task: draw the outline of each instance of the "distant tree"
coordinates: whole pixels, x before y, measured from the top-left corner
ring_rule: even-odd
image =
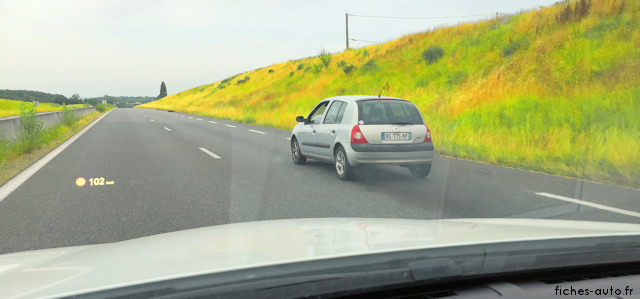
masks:
[[[74,93],[69,99],[69,104],[78,104],[82,103],[82,102],[79,95],[76,93]]]
[[[59,103],[68,102],[68,100],[65,96],[57,94],[53,94],[35,91],[21,90],[8,90],[4,89],[0,91],[0,98],[5,99],[25,101],[26,102],[39,101],[42,103]]]
[[[167,96],[167,91],[166,86],[164,81],[162,81],[160,90],[160,94],[156,97],[156,101],[157,100],[161,99]]]

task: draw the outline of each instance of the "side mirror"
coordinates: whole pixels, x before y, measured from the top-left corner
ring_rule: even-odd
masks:
[[[306,123],[306,121],[304,117],[302,116],[297,116],[296,118],[296,122],[301,122]]]

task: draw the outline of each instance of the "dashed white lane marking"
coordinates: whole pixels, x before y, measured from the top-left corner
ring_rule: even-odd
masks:
[[[199,147],[200,150],[207,154],[216,159],[221,159],[221,157],[212,152],[211,152],[205,148],[201,147]]]
[[[150,119],[151,122],[156,122],[152,119]]]
[[[194,118],[190,116],[188,118],[192,119]]]
[[[237,126],[226,124],[225,125],[225,126],[234,128],[237,127]]]
[[[164,127],[164,129],[170,132],[172,130],[166,127]]]
[[[284,139],[291,140],[291,139],[292,138],[288,137]]]
[[[196,119],[199,121],[203,121],[203,119]]]
[[[180,115],[182,117],[186,117],[184,115]]]
[[[217,122],[213,121],[208,121],[208,122],[213,124],[217,124]]]
[[[635,217],[640,217],[640,213],[626,210],[607,206],[582,200],[566,197],[549,193],[543,192],[537,192],[536,195],[547,197],[574,203],[591,207],[616,213],[622,214]]]
[[[248,130],[248,131],[260,134],[266,134],[266,132],[264,132],[256,130],[250,130],[252,129]]]

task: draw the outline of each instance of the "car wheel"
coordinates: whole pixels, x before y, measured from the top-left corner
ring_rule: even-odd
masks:
[[[340,146],[336,149],[335,160],[335,168],[339,178],[342,180],[349,180],[353,179],[355,169],[349,165],[348,159],[345,150]]]
[[[292,158],[294,163],[298,165],[301,165],[306,163],[307,159],[306,157],[302,155],[297,139],[295,137],[291,139],[291,144]]]
[[[431,164],[423,164],[425,165],[415,166],[410,166],[409,169],[410,171],[412,176],[416,178],[423,178],[427,176],[430,172],[431,168]]]

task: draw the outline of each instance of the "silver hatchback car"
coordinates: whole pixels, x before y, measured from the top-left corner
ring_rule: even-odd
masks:
[[[404,99],[387,97],[360,95],[338,96],[322,100],[306,118],[302,116],[295,117],[298,124],[292,129],[291,144],[292,157],[295,164],[305,164],[308,157],[335,164],[336,171],[340,179],[347,180],[353,178],[355,168],[362,165],[395,165],[408,167],[413,176],[422,178],[429,174],[433,157],[434,149],[429,129],[426,125],[420,112],[414,104]]]

